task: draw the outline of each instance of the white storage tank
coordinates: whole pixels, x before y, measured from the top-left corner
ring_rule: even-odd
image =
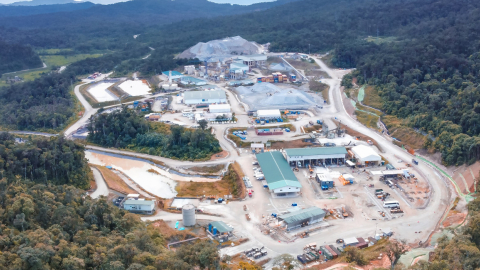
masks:
[[[194,226],[196,225],[195,206],[192,204],[187,204],[182,207],[183,223],[183,224],[185,227]]]

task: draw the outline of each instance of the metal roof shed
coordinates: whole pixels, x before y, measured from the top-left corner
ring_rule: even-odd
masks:
[[[364,163],[367,162],[372,162],[381,161],[381,158],[371,147],[363,145],[359,145],[352,148],[351,151],[353,152],[357,159],[358,159]]]
[[[222,221],[214,221],[209,224],[212,228],[216,228],[217,231],[221,234],[228,233],[234,230]]]
[[[287,230],[289,230],[302,226],[303,223],[308,225],[316,223],[322,221],[325,216],[325,211],[317,207],[311,207],[309,208],[303,209],[279,216],[279,219],[284,221],[287,226]]]
[[[286,157],[288,162],[297,161],[307,160],[324,159],[329,159],[334,158],[341,159],[346,157],[347,151],[345,147],[317,147],[313,148],[299,148],[285,149]]]
[[[299,192],[302,186],[291,169],[283,156],[282,152],[264,152],[256,155],[258,161],[260,166],[261,167],[270,190],[275,193],[284,193]]]
[[[349,237],[351,238],[345,238],[344,241],[344,246],[348,246],[357,245],[359,243],[358,239],[354,237]]]

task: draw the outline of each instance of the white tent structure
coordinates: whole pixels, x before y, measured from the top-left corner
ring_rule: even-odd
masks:
[[[382,160],[380,155],[379,155],[373,150],[371,146],[359,145],[358,146],[352,147],[351,151],[354,153],[356,160],[357,158],[357,163],[359,163],[362,165],[374,165],[378,164]]]

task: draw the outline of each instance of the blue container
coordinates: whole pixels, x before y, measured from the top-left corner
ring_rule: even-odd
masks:
[[[208,229],[211,233],[212,231],[212,225],[210,223]]]
[[[213,235],[216,235],[217,233],[217,228],[214,227],[213,230]]]
[[[276,218],[277,216],[277,214],[275,213],[273,213],[270,215]]]
[[[259,121],[257,118],[256,123],[260,123],[260,119]]]
[[[269,120],[266,120],[266,123],[269,123]]]
[[[297,206],[297,203],[292,203],[292,206]]]

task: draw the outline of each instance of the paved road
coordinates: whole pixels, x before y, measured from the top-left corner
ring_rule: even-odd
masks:
[[[98,198],[101,196],[108,196],[109,192],[109,190],[104,180],[102,175],[99,170],[93,167],[89,167],[91,168],[96,182],[97,188],[90,196],[91,197],[94,199]]]
[[[74,92],[76,96],[81,103],[82,105],[85,109],[83,116],[75,123],[68,128],[64,133],[67,138],[70,138],[73,133],[78,129],[84,125],[88,123],[89,118],[93,115],[95,115],[98,110],[99,109],[94,109],[87,101],[80,92],[80,87],[85,84],[80,84],[75,87]]]

